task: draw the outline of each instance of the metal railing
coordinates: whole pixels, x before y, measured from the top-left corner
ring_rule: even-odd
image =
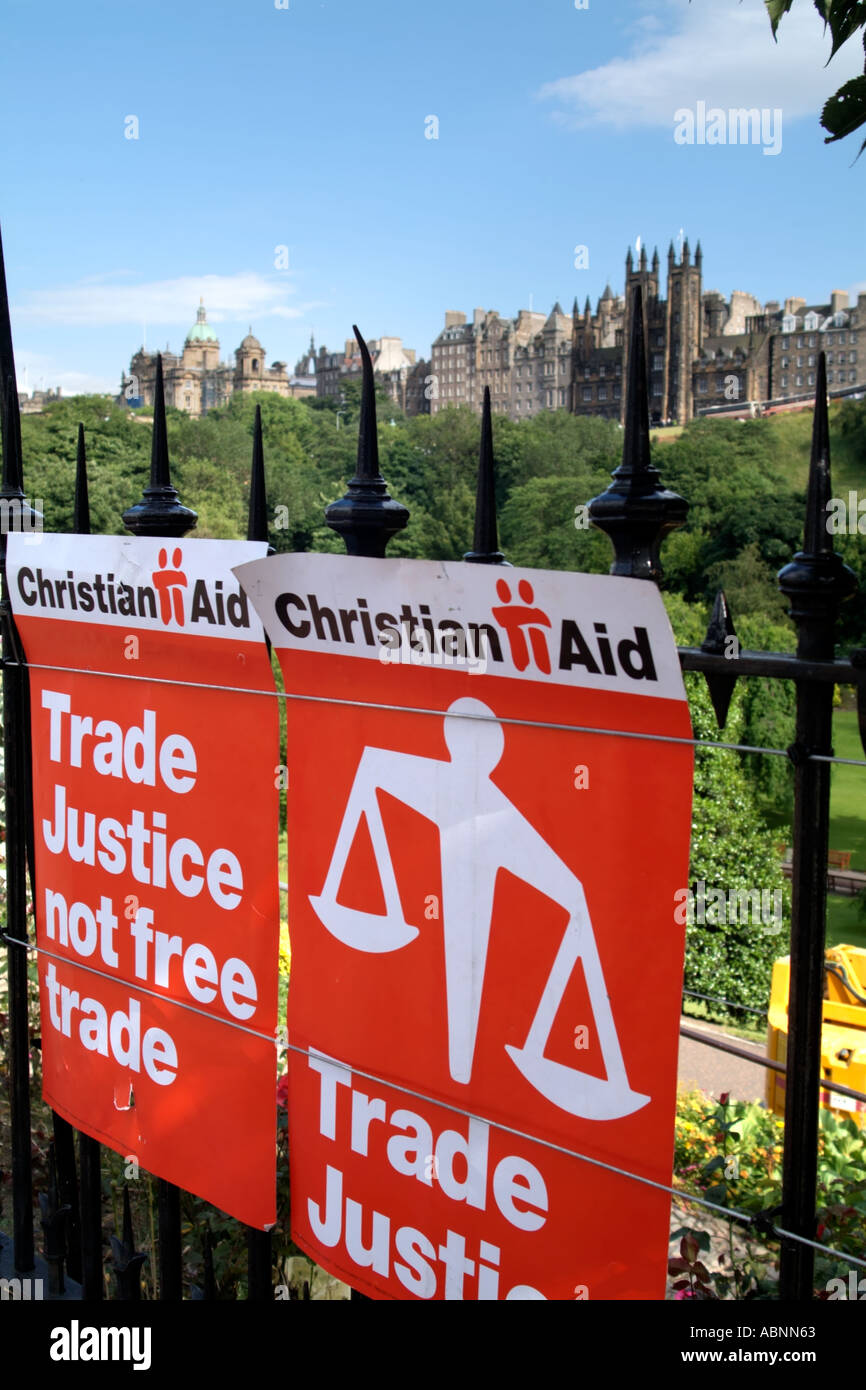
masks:
[[[821,1043],[833,685],[856,685],[861,736],[866,747],[866,652],[836,660],[833,633],[839,605],[856,589],[856,578],[835,554],[825,520],[831,490],[825,365],[820,356],[804,544],[778,578],[798,628],[797,655],[747,651],[726,655],[735,626],[720,594],[702,647],[679,649],[682,668],[705,676],[720,730],[724,726],[735,682],[741,678],[793,679],[797,687],[796,739],[786,751],[698,739],[694,745],[788,756],[795,769],[790,999],[782,1205],[779,1219],[763,1218],[762,1230],[780,1237],[780,1298],[811,1299],[816,1238],[816,1193]],[[15,1268],[24,1275],[34,1268],[27,951],[27,867],[33,865],[28,676],[5,585],[5,534],[0,540],[3,574],[0,612],[6,768],[7,886],[5,931],[8,963]],[[610,537],[616,555],[610,572],[658,583],[663,576],[658,551],[665,535],[686,520],[688,502],[664,488],[651,458],[642,299],[639,286],[633,300],[622,462],[607,490],[589,504],[590,519]],[[81,1281],[86,1299],[104,1296],[100,1145],[81,1133],[76,1163],[73,1129],[56,1114],[48,1190],[41,1195],[46,1258]],[[391,497],[379,467],[373,369],[358,328],[353,329],[364,361],[357,466],[344,497],[326,508],[326,522],[342,537],[349,555],[383,557],[390,538],[408,524],[409,511]],[[124,526],[138,536],[183,537],[196,525],[196,514],[182,505],[170,477],[161,357],[157,363],[150,481],[140,501],[123,514]],[[26,507],[22,471],[20,423],[8,300],[0,242],[0,398],[3,450],[2,497]],[[484,395],[473,546],[464,561],[492,565],[509,564],[498,548],[489,390]],[[182,1297],[181,1192],[158,1178],[159,1297],[171,1301]],[[128,1189],[124,1190],[122,1233],[112,1239],[118,1298],[139,1299],[142,1254],[135,1249]],[[256,411],[247,538],[268,540],[261,415]],[[248,1292],[251,1299],[273,1298],[270,1234],[248,1230]],[[84,433],[79,426],[73,528],[83,534],[90,530]],[[756,1219],[667,1187],[671,1194],[749,1223]],[[213,1297],[213,1266],[209,1239],[205,1239],[205,1297]]]

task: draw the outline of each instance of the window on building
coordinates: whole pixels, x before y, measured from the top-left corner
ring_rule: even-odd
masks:
[[[606,375],[606,369],[605,365],[601,365],[599,369],[599,374],[600,378],[604,378]]]
[[[784,350],[788,347],[788,337],[783,336],[781,340],[781,345]]]
[[[802,336],[799,336],[796,341],[797,348],[802,348],[804,345],[804,341]]]
[[[622,364],[618,362],[615,367],[615,373],[616,377],[621,377],[622,373]]]
[[[604,385],[600,385],[598,389],[598,397],[599,401],[607,401],[607,387]]]
[[[584,376],[586,380],[589,380],[591,375],[591,370],[588,365],[584,370]]]
[[[653,385],[653,389],[652,393],[654,397],[662,397],[662,386],[660,382],[655,382]]]
[[[802,375],[797,374],[795,382],[796,386],[801,387],[803,383]]]
[[[592,388],[584,386],[583,391],[583,401],[592,401]]]
[[[802,367],[803,365],[803,361],[802,356],[798,356],[797,359],[797,367]]]
[[[827,354],[827,364],[829,365],[833,363],[833,356],[832,352]]]
[[[659,371],[663,370],[663,359],[661,355],[654,355],[652,362],[652,371]]]
[[[259,363],[258,359],[253,359],[251,365],[252,371],[257,372],[259,368]]]
[[[552,390],[548,390],[547,395],[547,404],[548,408],[552,408],[554,403],[553,396],[554,398],[554,393]]]
[[[808,386],[814,386],[815,380],[814,373],[809,373],[808,378]]]
[[[566,360],[563,358],[560,364],[560,375],[566,375],[567,365]]]
[[[559,392],[559,405],[564,407],[565,403],[565,389],[560,387]]]
[[[788,382],[787,375],[782,375],[781,380],[781,384],[782,388],[787,388]]]
[[[849,381],[852,383],[856,382],[857,378],[857,373],[854,371],[849,371]]]
[[[705,394],[707,391],[707,382],[706,377],[698,377],[698,392],[701,394]]]
[[[787,368],[789,364],[789,360],[786,356],[781,359],[781,366],[783,369]]]
[[[614,399],[617,400],[621,398],[621,386],[615,383],[613,393]]]
[[[857,357],[856,351],[849,352],[849,361],[852,363],[856,363]]]
[[[808,346],[812,347],[816,346],[816,334],[810,334],[808,341]]]

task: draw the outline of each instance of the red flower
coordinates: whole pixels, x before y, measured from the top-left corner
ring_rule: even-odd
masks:
[[[280,1078],[277,1084],[276,1093],[276,1104],[286,1109],[288,1096],[288,1072],[286,1072]]]

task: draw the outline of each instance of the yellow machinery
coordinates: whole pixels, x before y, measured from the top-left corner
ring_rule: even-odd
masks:
[[[866,1094],[866,950],[847,944],[826,950],[822,1037],[822,1078]],[[787,1047],[790,956],[776,960],[773,967],[768,1025],[767,1053],[771,1060],[786,1062]],[[820,1104],[840,1114],[848,1114],[860,1127],[866,1127],[866,1102],[822,1088]],[[784,1114],[786,1075],[767,1069],[767,1104],[775,1113]]]

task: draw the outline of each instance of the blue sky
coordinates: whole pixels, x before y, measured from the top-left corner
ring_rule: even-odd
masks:
[[[0,29],[0,122],[5,133],[0,205],[19,379],[76,390],[113,390],[140,342],[179,350],[202,295],[227,357],[251,324],[271,360],[295,362],[310,340],[339,347],[355,321],[369,338],[392,333],[425,356],[449,309],[494,308],[505,314],[598,298],[607,280],[620,292],[626,249],[639,237],[663,256],[681,231],[704,246],[704,288],[749,290],[762,301],[797,294],[825,303],[832,288],[866,289],[866,157],[853,165],[859,139],[825,147],[817,118],[824,99],[863,68],[855,39],[825,68],[830,45],[809,0],[797,0],[774,45],[761,0],[590,0],[583,10],[571,0],[298,0],[153,0],[147,3],[4,0]],[[673,112],[708,105],[782,111],[782,151],[767,155],[760,145],[677,145]],[[588,247],[589,268],[574,268],[577,245]],[[288,270],[274,267],[280,246],[288,247]],[[138,139],[125,138],[131,115],[138,120]]]

